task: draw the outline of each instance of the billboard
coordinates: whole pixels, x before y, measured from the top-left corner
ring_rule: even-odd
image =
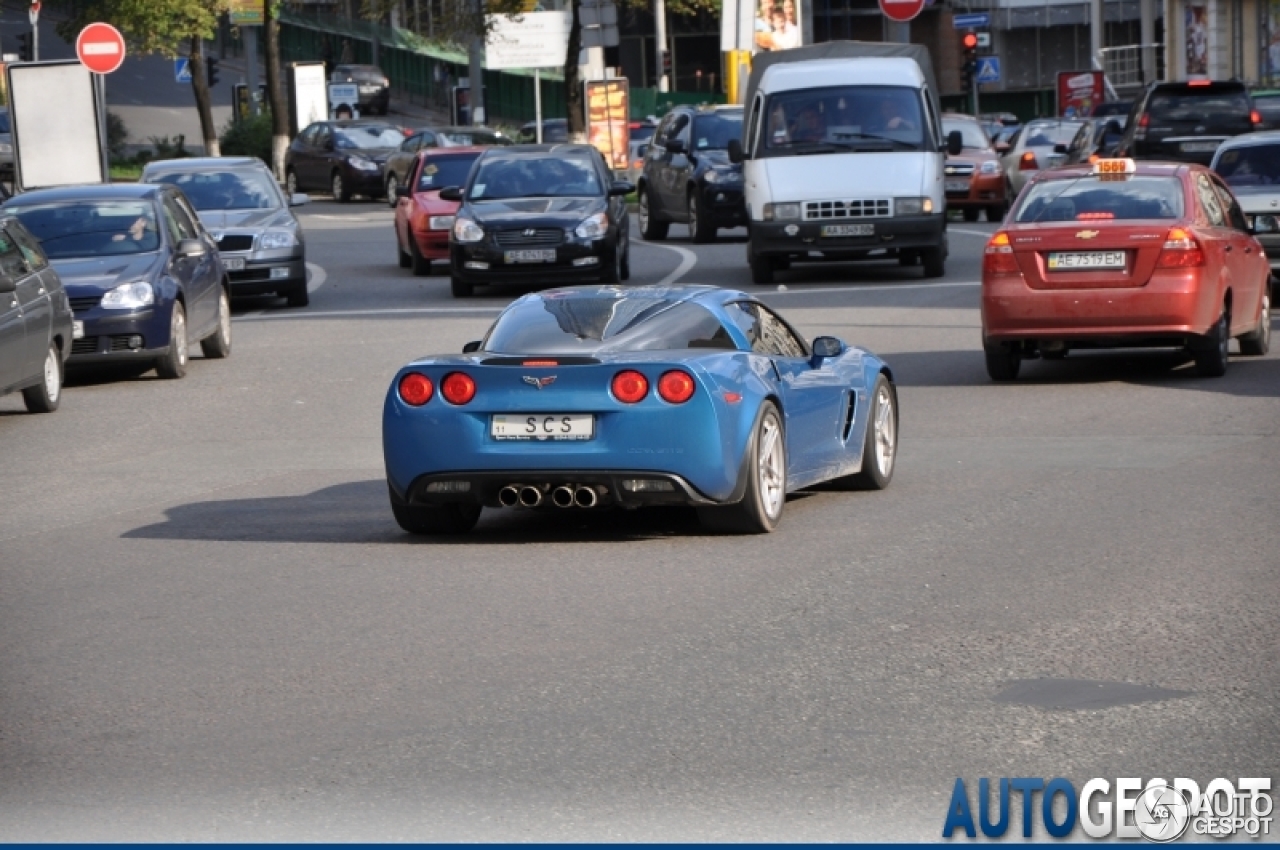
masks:
[[[1094,108],[1105,100],[1105,80],[1103,71],[1083,70],[1085,71],[1063,71],[1057,73],[1057,91],[1058,115],[1066,118],[1086,117],[1092,114]]]
[[[314,122],[327,119],[330,113],[328,100],[327,83],[324,62],[296,62],[289,66],[290,105],[291,109],[290,122],[291,135],[295,135]]]
[[[7,67],[10,115],[15,161],[15,188],[29,189],[106,182],[108,177],[104,169],[102,123],[91,73],[79,60],[14,64]]]
[[[609,165],[614,170],[625,171],[628,166],[629,124],[629,85],[625,78],[585,82],[587,111],[587,141],[601,151]]]
[[[486,40],[485,67],[492,70],[555,67],[563,67],[566,61],[569,32],[571,23],[570,13],[559,11],[525,12],[517,17],[502,15],[487,15],[488,34]]]
[[[803,46],[803,28],[799,0],[724,0],[722,7],[721,26],[721,51],[749,50],[754,53],[771,52]]]

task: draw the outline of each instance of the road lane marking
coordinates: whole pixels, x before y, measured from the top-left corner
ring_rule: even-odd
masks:
[[[696,253],[689,249],[673,245],[644,241],[639,241],[632,244],[637,244],[670,250],[675,252],[681,257],[681,261],[675,270],[653,285],[664,286],[673,284],[690,271],[697,263],[698,259]]]
[[[836,287],[795,289],[790,287],[782,290],[762,290],[757,295],[766,296],[796,294],[817,294],[847,292],[862,292],[893,291],[905,289],[922,289],[968,287],[976,287],[981,286],[981,281],[956,281],[958,282],[915,283]]]
[[[969,230],[961,228],[949,228],[947,232],[979,237],[987,239],[994,235],[995,231],[986,232],[973,230]]]
[[[234,321],[260,321],[358,317],[362,316],[431,315],[480,314],[489,315],[498,315],[505,307],[496,307],[478,306],[474,307],[440,308],[393,308],[338,311],[312,311],[292,313],[262,313],[256,312],[236,317]]]

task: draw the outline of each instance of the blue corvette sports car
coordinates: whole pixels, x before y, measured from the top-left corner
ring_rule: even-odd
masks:
[[[583,286],[548,290],[517,299],[498,318],[483,341],[467,344],[463,354],[421,358],[402,368],[392,381],[383,410],[383,446],[393,514],[402,528],[416,534],[463,533],[474,527],[483,507],[571,509],[695,505],[703,524],[715,530],[745,533],[771,532],[780,520],[786,493],[827,480],[848,489],[882,489],[890,483],[897,447],[897,397],[890,368],[872,353],[824,335],[807,344],[777,313],[744,292],[691,286]]]

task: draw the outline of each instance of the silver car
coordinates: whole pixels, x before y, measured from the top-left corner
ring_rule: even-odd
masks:
[[[309,304],[304,238],[300,226],[289,208],[309,202],[303,193],[286,197],[265,164],[257,158],[227,158],[167,159],[146,164],[140,181],[171,184],[181,189],[194,206],[204,226],[216,240],[230,281],[232,295],[275,294],[286,298],[289,306],[300,307]]]
[[[1038,171],[1064,164],[1067,160],[1070,150],[1087,141],[1079,136],[1088,133],[1088,123],[1078,120],[1056,119],[1037,119],[1022,126],[1009,141],[1009,150],[1001,157],[1001,163],[1009,182],[1009,198],[1014,198]]]
[[[0,106],[0,180],[13,182],[15,174],[15,163],[9,109]]]
[[[1280,211],[1280,131],[1265,131],[1232,137],[1219,145],[1210,167],[1224,179],[1239,202],[1248,223],[1263,246],[1269,259],[1273,278],[1280,278],[1280,233],[1276,232]],[[1258,218],[1268,216],[1272,221],[1259,223]]]

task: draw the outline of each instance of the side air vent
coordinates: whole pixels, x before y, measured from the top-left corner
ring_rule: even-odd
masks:
[[[847,441],[850,435],[854,419],[856,399],[856,393],[852,390],[847,393],[846,408],[841,437],[841,441]]]

